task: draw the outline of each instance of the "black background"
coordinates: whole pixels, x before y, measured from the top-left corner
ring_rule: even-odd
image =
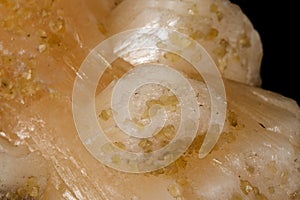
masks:
[[[296,29],[300,29],[300,10],[295,4],[295,2],[287,1],[249,0],[231,0],[231,2],[240,6],[243,11],[248,17],[260,35],[263,43],[264,55],[261,68],[262,86],[265,89],[273,91],[295,100],[296,100],[300,106],[299,90],[300,84],[299,79],[300,79],[298,71],[300,60],[300,44],[299,46],[300,34]]]

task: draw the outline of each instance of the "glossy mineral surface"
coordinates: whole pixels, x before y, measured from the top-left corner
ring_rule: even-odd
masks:
[[[176,200],[238,200],[243,199],[296,200],[300,199],[300,107],[293,101],[282,96],[253,86],[260,84],[259,72],[260,60],[262,53],[260,40],[249,21],[242,13],[238,7],[225,0],[207,0],[199,1],[185,0],[153,1],[129,0],[125,1],[95,0],[0,0],[0,199],[65,199],[69,200],[98,199],[151,200],[155,199]],[[197,76],[188,64],[173,54],[154,54],[149,56],[150,61],[160,59],[167,63],[175,64],[177,69],[182,69],[195,90],[201,114],[200,125],[196,139],[185,154],[170,166],[150,173],[140,174],[123,173],[107,167],[94,158],[86,149],[82,143],[75,127],[72,112],[72,94],[73,84],[80,66],[86,56],[97,44],[113,34],[131,28],[159,25],[170,27],[189,35],[202,44],[212,56],[224,78],[228,104],[226,123],[220,139],[209,155],[202,159],[198,158],[198,152],[206,133],[210,110],[210,103],[208,91],[201,77]],[[155,103],[165,106],[170,116],[169,125],[164,128],[157,137],[150,141],[130,141],[118,136],[118,132],[112,124],[112,113],[108,105],[110,89],[106,87],[133,67],[129,60],[125,62],[118,59],[101,80],[96,96],[96,107],[99,123],[108,130],[108,137],[115,133],[115,144],[121,148],[145,152],[162,147],[172,139],[178,124],[178,101],[173,94],[151,85],[140,89],[140,94],[146,94],[150,86],[154,100],[150,100],[144,105],[138,103],[145,100],[141,96],[133,97],[131,105],[141,105],[133,108],[145,121],[135,121],[142,126],[147,120],[147,109]],[[118,162],[119,158],[114,157],[111,162]]]

